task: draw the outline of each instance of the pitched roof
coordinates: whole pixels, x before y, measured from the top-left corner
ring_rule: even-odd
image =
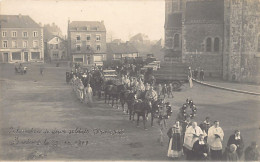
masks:
[[[182,26],[182,13],[171,13],[173,14],[169,14],[168,17],[168,21],[166,25],[166,28],[181,28]]]
[[[107,43],[107,51],[108,53],[117,54],[122,54],[137,53],[138,51],[132,44],[124,43]]]
[[[92,30],[97,31],[106,31],[106,29],[104,23],[105,22],[100,21],[102,22],[96,21],[72,21],[69,25],[69,30],[80,30],[89,31],[87,30],[94,31]]]
[[[40,25],[35,22],[30,16],[26,15],[0,15],[0,27],[3,28],[40,28]]]
[[[49,40],[47,40],[48,43],[54,39],[54,38],[58,37],[62,42],[65,41],[63,38],[57,35],[52,35]]]
[[[190,1],[186,3],[185,18],[185,22],[213,22],[211,21],[218,22],[224,22],[224,0],[206,0],[202,1]]]

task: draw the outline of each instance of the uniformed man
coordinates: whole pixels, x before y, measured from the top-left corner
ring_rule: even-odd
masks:
[[[148,101],[152,102],[152,104],[155,100],[156,102],[158,98],[157,93],[153,88],[152,85],[145,95],[145,99]]]

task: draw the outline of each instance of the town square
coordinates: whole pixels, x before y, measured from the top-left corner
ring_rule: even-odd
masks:
[[[0,160],[67,161],[223,161],[259,161],[260,127],[260,88],[259,61],[260,55],[259,12],[260,2],[256,0],[249,1],[237,0],[183,0],[133,1],[56,1],[38,1],[28,0],[23,3],[13,0],[8,2],[4,0],[0,3],[2,11],[0,13],[0,114]],[[140,29],[137,24],[140,16],[140,25],[154,21],[161,25],[159,36],[150,31],[159,29],[156,25],[150,29]],[[54,21],[51,17],[51,13],[41,13],[47,5],[57,10],[57,15],[62,14],[63,26],[60,20]],[[122,26],[122,31],[113,26],[110,19],[113,12],[118,13],[118,22],[114,21]],[[92,10],[94,19],[75,15],[76,11],[87,15]],[[21,7],[15,11],[7,8],[17,3]],[[138,13],[132,21],[128,16],[130,11]],[[98,13],[93,10],[100,8],[103,3],[104,12]],[[36,15],[30,13],[26,4],[30,4]],[[154,17],[148,20],[144,8]],[[64,12],[68,7],[75,13]],[[129,4],[127,12],[123,10],[126,4]],[[114,11],[107,9],[109,5]]]

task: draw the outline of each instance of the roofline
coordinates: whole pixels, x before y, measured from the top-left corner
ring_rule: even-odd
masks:
[[[30,27],[26,28],[28,27],[23,27],[19,28],[15,27],[17,28],[9,27],[1,27],[0,29],[11,29],[9,28],[14,29],[39,29],[39,28],[43,29],[43,27],[33,27],[35,28]]]
[[[93,31],[87,30],[69,30],[67,31],[74,32],[106,32],[106,30],[97,30],[95,31],[91,30]]]

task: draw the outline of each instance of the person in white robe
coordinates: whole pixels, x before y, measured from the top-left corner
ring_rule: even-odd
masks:
[[[224,133],[221,127],[219,127],[219,121],[215,121],[213,126],[210,127],[208,131],[208,137],[207,141],[210,148],[211,155],[211,159],[214,160],[221,160],[222,158],[222,144],[224,136]]]
[[[203,132],[199,126],[197,126],[197,122],[192,122],[192,126],[190,126],[186,129],[184,137],[184,143],[183,145],[186,149],[186,158],[187,160],[191,160],[192,158],[192,152],[193,144],[198,140],[199,140],[200,133],[201,134],[203,134]]]
[[[84,88],[85,99],[85,103],[89,104],[91,107],[91,105],[93,102],[93,94],[92,89],[89,83],[87,86],[87,87]]]

